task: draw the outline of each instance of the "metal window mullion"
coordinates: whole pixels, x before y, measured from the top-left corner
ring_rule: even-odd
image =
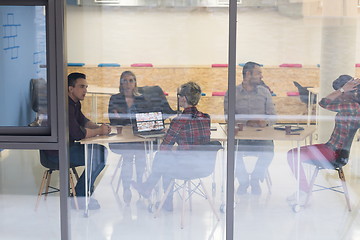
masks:
[[[227,139],[227,173],[226,196],[226,240],[233,240],[234,238],[234,172],[235,146],[234,142],[235,116],[235,98],[236,76],[236,39],[237,21],[236,23],[237,15],[237,0],[230,0],[229,7],[229,38],[228,61],[228,113],[227,120],[228,118]]]
[[[49,0],[49,6],[50,3],[55,5],[55,24],[51,26],[55,26],[55,45],[56,53],[55,51],[56,61],[56,97],[57,106],[53,106],[57,109],[58,136],[59,150],[60,186],[60,216],[61,238],[63,240],[71,240],[71,230],[70,217],[68,205],[69,187],[69,158],[68,143],[69,139],[68,134],[68,117],[67,94],[67,88],[65,78],[65,64],[66,60],[65,35],[65,12],[66,0]]]

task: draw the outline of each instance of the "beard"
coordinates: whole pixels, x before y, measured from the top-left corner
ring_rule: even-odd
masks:
[[[250,84],[254,87],[255,87],[261,84],[260,81],[254,82],[256,81],[250,81]]]

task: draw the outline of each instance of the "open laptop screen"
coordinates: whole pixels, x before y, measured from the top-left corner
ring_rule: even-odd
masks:
[[[164,122],[162,112],[147,112],[145,113],[137,113],[135,114],[135,118],[134,131],[138,133],[149,132],[160,131],[164,129]]]

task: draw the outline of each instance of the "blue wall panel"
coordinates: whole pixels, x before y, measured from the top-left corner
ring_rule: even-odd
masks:
[[[0,126],[26,126],[35,119],[35,114],[31,109],[29,88],[31,78],[46,78],[46,68],[40,68],[40,65],[46,65],[46,42],[45,19],[43,7],[25,6],[0,6],[0,40],[1,44],[0,53],[0,107],[1,111]]]

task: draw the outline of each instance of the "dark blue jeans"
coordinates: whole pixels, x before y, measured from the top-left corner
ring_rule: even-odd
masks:
[[[88,156],[93,159],[92,168],[90,170],[90,161],[88,161],[88,177],[91,173],[91,181],[88,182],[91,193],[92,194],[94,187],[94,183],[97,177],[101,172],[105,166],[105,155],[104,153],[105,149],[103,146],[94,144],[95,145],[89,145]],[[69,147],[70,161],[70,167],[85,166],[85,160],[84,145],[78,143],[74,143]],[[85,170],[80,177],[76,185],[75,190],[77,196],[85,196]],[[55,155],[47,155],[48,160],[58,164],[59,161],[59,157]]]

